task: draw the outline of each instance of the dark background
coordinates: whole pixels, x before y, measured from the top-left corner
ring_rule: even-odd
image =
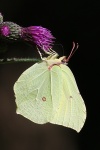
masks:
[[[35,1],[13,0],[8,1],[6,0],[0,0],[0,10],[4,17],[4,21],[10,21],[15,22],[21,26],[25,27],[33,25],[40,25],[47,28],[51,30],[52,34],[56,37],[55,49],[59,54],[60,56],[69,54],[72,46],[72,42],[74,41],[79,43],[79,48],[70,60],[69,65],[74,74],[79,88],[82,96],[85,102],[87,109],[87,119],[85,124],[83,128],[80,133],[77,133],[71,129],[64,128],[56,125],[48,124],[42,126],[33,123],[21,116],[16,116],[16,108],[13,90],[13,86],[15,82],[21,73],[26,69],[34,63],[1,64],[0,65],[0,150],[36,150],[40,149],[47,150],[77,150],[98,149],[99,145],[100,130],[99,128],[100,124],[99,113],[100,113],[99,106],[99,86],[100,82],[99,78],[100,74],[99,68],[100,56],[99,52],[100,48],[100,6],[99,1],[95,0],[88,0],[74,1],[70,0],[54,1],[41,1],[33,0]],[[13,44],[13,43],[8,46],[8,50],[7,57],[39,57],[38,53],[33,48],[26,44],[22,43]]]

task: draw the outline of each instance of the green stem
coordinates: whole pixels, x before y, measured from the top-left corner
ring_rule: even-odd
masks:
[[[5,64],[12,63],[25,62],[39,62],[41,60],[34,58],[7,58],[5,59],[0,59],[0,64]]]

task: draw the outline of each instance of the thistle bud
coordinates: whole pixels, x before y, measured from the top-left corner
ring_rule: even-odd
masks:
[[[11,22],[4,22],[0,24],[0,36],[5,39],[12,41],[18,40],[20,37],[21,27],[15,23]]]

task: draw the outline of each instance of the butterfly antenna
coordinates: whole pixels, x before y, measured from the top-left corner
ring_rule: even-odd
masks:
[[[73,46],[71,51],[68,57],[67,57],[67,63],[72,56],[78,48],[79,47],[79,44],[77,43],[75,44],[75,42],[73,42]],[[77,45],[76,44],[77,44]],[[75,48],[76,47],[76,48]]]

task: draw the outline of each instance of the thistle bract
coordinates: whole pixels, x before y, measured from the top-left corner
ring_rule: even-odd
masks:
[[[3,17],[1,13],[0,14],[0,25],[3,21]]]

